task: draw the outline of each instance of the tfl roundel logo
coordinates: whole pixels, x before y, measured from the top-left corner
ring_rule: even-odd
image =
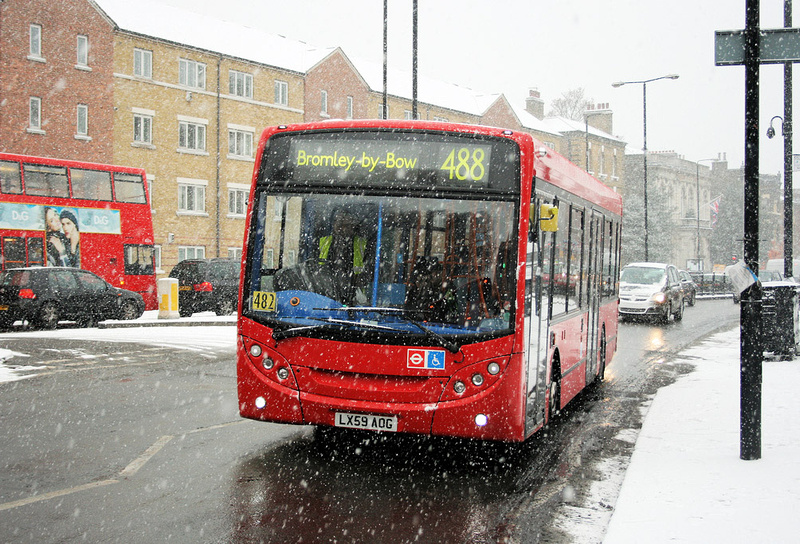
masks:
[[[407,353],[407,368],[420,369],[424,369],[445,370],[445,350],[415,349],[409,349]]]

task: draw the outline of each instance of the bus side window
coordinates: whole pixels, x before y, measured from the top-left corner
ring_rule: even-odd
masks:
[[[10,161],[0,161],[0,192],[7,194],[22,194],[22,184],[19,163]]]

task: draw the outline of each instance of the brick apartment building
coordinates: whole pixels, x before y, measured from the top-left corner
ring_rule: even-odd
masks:
[[[148,0],[68,0],[56,4],[39,0],[1,0],[0,5],[0,151],[110,163],[145,168],[149,182],[159,274],[165,274],[181,259],[195,257],[240,257],[245,214],[256,149],[261,130],[266,126],[338,118],[411,118],[411,75],[391,73],[387,107],[383,104],[382,65],[349,58],[341,48],[320,48]],[[601,179],[614,186],[620,183],[615,161],[624,154],[625,143],[611,136],[611,116],[591,115],[588,139],[582,123],[544,116],[543,101],[532,93],[534,105],[513,105],[502,95],[482,95],[464,87],[420,77],[417,116],[422,119],[495,125],[528,132],[581,166],[588,156]]]

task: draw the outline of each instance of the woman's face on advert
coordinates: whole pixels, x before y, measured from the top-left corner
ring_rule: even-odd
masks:
[[[51,208],[46,211],[46,215],[45,219],[47,230],[52,231],[57,231],[61,230],[62,225],[61,220],[58,214]]]

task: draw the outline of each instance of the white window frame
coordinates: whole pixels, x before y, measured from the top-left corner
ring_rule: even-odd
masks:
[[[152,79],[152,61],[153,51],[134,47],[133,74],[134,76],[148,79]]]
[[[328,110],[328,92],[325,90],[321,90],[321,115],[323,116],[327,116],[329,115]]]
[[[246,216],[249,197],[249,186],[242,184],[236,184],[230,183],[227,185],[228,189],[228,218],[243,218]]]
[[[29,99],[29,125],[27,130],[30,132],[41,133],[45,133],[42,129],[42,99],[39,97],[30,96]]]
[[[76,52],[76,68],[85,70],[90,69],[88,64],[89,58],[89,39],[87,35],[77,35]]]
[[[133,114],[133,144],[141,146],[152,146],[153,138],[153,125],[154,111],[137,108],[132,108]]]
[[[178,262],[189,259],[205,259],[205,246],[178,246]]]
[[[179,84],[182,86],[197,89],[206,89],[206,64],[189,59],[179,58]]]
[[[207,215],[206,210],[206,190],[208,181],[189,178],[177,178],[178,188],[178,206],[177,213],[180,215]]]
[[[154,181],[156,177],[146,173],[146,178],[147,192],[149,197],[151,212],[155,211],[154,207],[153,190]]]
[[[385,120],[389,118],[389,110],[387,105],[380,102],[379,106],[379,110],[378,114],[379,118]]]
[[[206,136],[208,121],[204,119],[188,117],[178,115],[179,126],[178,145],[178,151],[202,154],[206,154]]]
[[[29,50],[28,59],[42,61],[44,60],[42,54],[42,29],[41,25],[35,24],[29,24]]]
[[[240,262],[242,257],[242,247],[229,247],[227,251],[228,259]]]
[[[88,109],[88,105],[84,104],[78,104],[76,108],[76,137],[85,139],[88,138],[88,120],[89,114]]]
[[[153,245],[153,254],[155,267],[155,271],[158,275],[164,273],[161,267],[162,259],[162,249],[161,245]]]
[[[228,127],[228,158],[233,159],[240,159],[251,160],[254,158],[253,147],[255,128],[229,124]]]
[[[284,106],[288,106],[288,82],[283,81],[279,80],[275,80],[274,84],[275,94],[275,104]]]
[[[252,74],[235,70],[229,70],[229,94],[232,95],[250,99],[253,99],[253,76]]]
[[[347,101],[346,99],[347,104],[346,106],[347,110],[346,113],[346,118],[349,119],[353,119],[354,113],[354,98],[351,96],[347,96]]]

